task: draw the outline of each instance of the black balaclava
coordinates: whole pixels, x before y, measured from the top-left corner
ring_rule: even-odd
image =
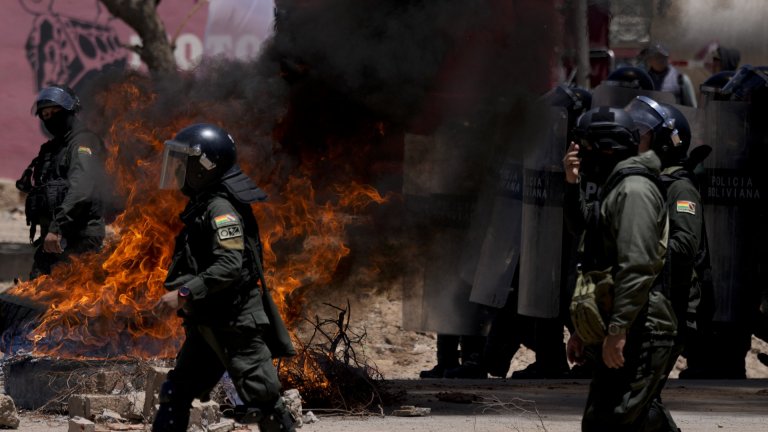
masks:
[[[74,119],[74,113],[63,109],[53,114],[49,119],[42,121],[45,128],[49,133],[55,137],[62,137],[71,130]]]

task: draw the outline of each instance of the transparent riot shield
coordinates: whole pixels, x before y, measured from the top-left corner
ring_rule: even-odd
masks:
[[[404,181],[403,187],[409,243],[404,252],[409,253],[404,269],[403,324],[406,329],[458,335],[480,335],[487,331],[488,318],[485,308],[470,301],[471,284],[461,278],[462,260],[469,246],[467,241],[471,218],[478,199],[478,191],[483,178],[482,164],[467,163],[477,159],[478,146],[476,140],[460,125],[448,125],[440,128],[432,135],[405,135]]]
[[[567,135],[568,115],[565,109],[552,107],[550,113],[550,127],[543,130],[536,143],[524,158],[522,205],[521,244],[519,283],[518,312],[523,315],[541,318],[556,318],[559,314],[563,264],[563,231],[564,227],[563,210],[564,176],[562,162],[567,146]]]
[[[759,140],[751,139],[747,103],[720,101],[708,103],[703,110],[703,143],[712,147],[712,153],[704,162],[707,176],[701,190],[709,245],[716,305],[714,321],[727,322],[744,322],[750,318],[745,311],[749,310],[748,305],[757,300],[760,284],[760,266],[764,265],[760,251],[765,249],[760,237],[765,221],[761,219],[762,201],[765,191],[761,190],[760,177],[764,162],[760,156]]]
[[[601,84],[596,87],[592,94],[592,107],[607,106],[619,108],[623,108],[637,96],[643,95],[651,98],[660,103],[674,104],[676,101],[674,95],[668,92],[651,91],[645,90],[627,88],[613,85]]]

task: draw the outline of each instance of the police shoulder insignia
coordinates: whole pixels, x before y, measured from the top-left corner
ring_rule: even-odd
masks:
[[[679,213],[688,213],[694,215],[696,214],[696,203],[691,201],[678,200],[676,203],[676,211]]]
[[[92,155],[92,152],[90,148],[85,146],[79,146],[77,152],[78,150],[78,154],[83,154]]]
[[[238,220],[236,216],[232,214],[226,214],[214,217],[214,223],[217,228],[223,227],[231,225],[238,224]]]
[[[233,224],[235,225],[224,226],[226,227],[217,228],[217,235],[219,240],[223,240],[240,237],[242,236],[242,230],[239,224]]]

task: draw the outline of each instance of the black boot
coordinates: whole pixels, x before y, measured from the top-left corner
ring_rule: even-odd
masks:
[[[280,397],[269,415],[265,415],[258,423],[260,432],[296,432],[295,425],[295,420],[281,398]]]
[[[452,335],[438,334],[436,343],[437,353],[437,364],[431,370],[425,370],[420,372],[420,378],[443,378],[445,371],[459,366],[459,344],[460,336]]]
[[[446,367],[438,363],[432,369],[426,370],[422,370],[419,375],[421,379],[444,378]]]

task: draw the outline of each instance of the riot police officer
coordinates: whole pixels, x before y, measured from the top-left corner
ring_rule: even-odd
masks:
[[[699,345],[694,342],[697,335],[697,324],[711,320],[714,309],[714,294],[709,276],[709,258],[703,216],[702,201],[688,155],[688,149],[692,138],[689,123],[681,111],[672,105],[659,103],[647,97],[639,96],[625,108],[641,128],[641,140],[648,140],[652,149],[658,154],[662,163],[661,177],[666,193],[670,226],[668,245],[668,261],[660,283],[667,283],[678,324],[678,333],[669,363],[666,367],[666,376],[672,371],[679,356],[687,344],[696,353]],[[668,430],[678,430],[668,411],[652,409],[650,422],[664,427]],[[701,355],[694,355],[690,358],[692,365],[701,361]]]
[[[636,90],[652,91],[655,89],[653,80],[649,74],[644,70],[638,67],[632,66],[624,66],[616,69],[609,74],[603,82],[606,85],[621,87]]]
[[[45,130],[53,137],[41,146],[37,157],[32,161],[16,184],[17,188],[27,194],[25,208],[27,223],[30,227],[30,240],[36,247],[30,279],[51,273],[52,266],[67,259],[72,255],[100,249],[105,235],[101,184],[104,177],[103,164],[103,144],[100,138],[86,127],[76,114],[81,108],[80,100],[70,88],[60,85],[54,85],[43,89],[37,96],[32,108],[34,114],[40,118]],[[40,227],[40,238],[34,239],[37,227]]]
[[[185,226],[177,238],[165,285],[168,290],[157,305],[158,312],[176,311],[183,318],[186,337],[178,355],[174,369],[170,371],[160,393],[160,406],[153,424],[153,432],[186,432],[192,399],[206,397],[227,370],[243,403],[240,421],[257,421],[261,432],[294,431],[294,421],[280,397],[280,382],[271,358],[295,354],[279,314],[271,306],[263,276],[258,226],[250,204],[266,200],[266,195],[237,167],[235,140],[224,130],[212,124],[195,124],[181,130],[172,140],[165,142],[161,188],[179,187],[190,200],[180,217]]]
[[[666,206],[659,178],[661,163],[656,153],[640,140],[638,128],[628,113],[619,108],[599,107],[586,112],[579,120],[577,127],[581,137],[580,144],[572,143],[563,161],[566,177],[564,211],[571,227],[584,229],[580,246],[581,264],[576,290],[570,307],[576,331],[568,342],[567,350],[570,361],[581,363],[588,357],[594,362],[594,373],[582,422],[583,431],[644,430],[652,407],[661,403],[655,397],[662,384],[676,330],[676,322],[667,295],[652,287],[664,264],[665,243],[668,227]],[[597,201],[588,204],[580,196],[578,183],[581,170],[596,172],[594,178],[605,178]]]

